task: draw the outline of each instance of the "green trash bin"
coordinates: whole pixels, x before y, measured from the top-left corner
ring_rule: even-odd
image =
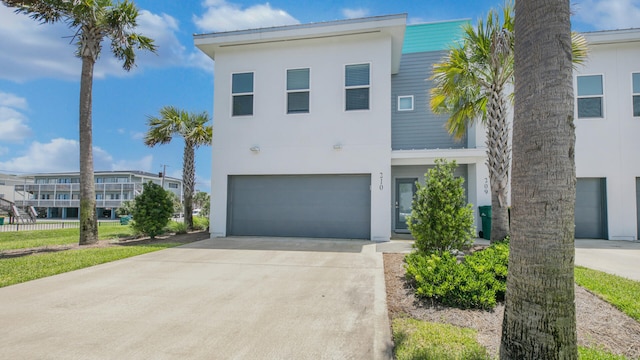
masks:
[[[128,225],[131,218],[130,216],[123,216],[121,217],[120,218],[120,224],[123,225]]]
[[[479,209],[479,213],[481,218],[482,224],[482,233],[483,233],[482,237],[485,239],[490,240],[491,238],[491,225],[492,211],[491,206],[480,206]]]
[[[0,217],[0,225],[4,225],[4,217]]]

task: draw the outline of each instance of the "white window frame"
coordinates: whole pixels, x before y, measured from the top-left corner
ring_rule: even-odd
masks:
[[[633,75],[635,74],[639,75],[638,76],[640,82],[640,71],[638,72],[632,72],[631,75],[631,91],[632,95],[631,100],[632,100],[631,104],[632,116],[636,118],[640,118],[640,114],[636,115],[634,113],[634,109],[633,107],[634,103],[634,99],[636,96],[640,98],[640,92],[634,92]],[[637,85],[640,87],[640,84]]]
[[[414,96],[412,95],[405,95],[401,96],[398,96],[397,99],[397,111],[413,111],[414,109]],[[401,108],[400,103],[401,105],[401,99],[410,99],[411,101],[411,107],[405,109]]]
[[[605,77],[603,73],[597,73],[595,74],[582,74],[576,76],[576,93],[575,114],[576,118],[585,120],[592,119],[604,119],[606,111],[605,106]],[[580,96],[578,95],[579,91],[578,86],[578,78],[583,77],[589,77],[592,76],[600,76],[602,81],[602,95],[584,95]],[[597,117],[580,117],[578,106],[578,99],[587,98],[598,98],[598,96],[601,100],[601,116]]]
[[[371,111],[373,106],[371,101],[372,95],[371,89],[373,85],[372,69],[373,67],[371,62],[356,62],[352,63],[344,64],[343,69],[343,75],[342,79],[344,88],[343,94],[344,94],[343,98],[344,104],[343,108],[345,112]],[[369,64],[369,85],[346,86],[346,79],[347,67],[353,65],[364,65]],[[368,109],[353,109],[351,110],[347,109],[347,90],[354,89],[363,89],[365,88],[369,88],[368,105]]]
[[[239,71],[237,72],[232,72],[230,75],[230,89],[229,87],[230,93],[230,116],[235,118],[240,117],[249,117],[254,116],[255,112],[255,95],[256,75],[255,71]],[[253,84],[251,92],[239,93],[233,93],[233,76],[239,74],[246,74],[251,72],[253,79]],[[233,104],[235,96],[247,96],[252,95],[252,110],[251,114],[239,115],[234,115],[234,109]]]
[[[285,114],[290,115],[300,115],[309,114],[311,111],[311,97],[310,90],[312,85],[311,74],[311,67],[297,67],[295,68],[289,68],[285,69],[285,83],[284,85],[286,94],[285,99]],[[288,74],[289,70],[303,70],[305,69],[309,70],[309,85],[307,89],[301,89],[289,90],[287,86],[288,84]],[[308,108],[306,112],[289,112],[289,94],[292,93],[305,93],[305,92],[309,94],[309,101]]]

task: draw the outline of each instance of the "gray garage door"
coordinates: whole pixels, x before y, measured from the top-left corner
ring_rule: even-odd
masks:
[[[575,238],[590,238],[603,239],[607,238],[606,185],[606,180],[603,178],[582,178],[577,179],[576,194],[575,217]]]
[[[636,201],[637,209],[636,207],[637,215],[637,229],[638,234],[637,235],[637,239],[640,239],[640,178],[636,178]]]
[[[371,216],[370,191],[370,175],[306,175],[284,176],[230,176],[228,196],[228,231],[229,235],[338,238],[347,238],[370,239],[370,220]]]

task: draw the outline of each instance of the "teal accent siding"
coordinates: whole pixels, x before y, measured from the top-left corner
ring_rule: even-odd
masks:
[[[402,53],[404,54],[435,51],[448,50],[455,41],[461,39],[463,32],[461,26],[471,21],[466,20],[460,20],[432,23],[409,25],[406,28]]]

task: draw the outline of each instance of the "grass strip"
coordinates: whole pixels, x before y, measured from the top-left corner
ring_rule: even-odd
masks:
[[[45,277],[130,257],[181,245],[180,243],[163,243],[161,244],[147,244],[131,246],[118,246],[103,248],[94,248],[75,250],[71,250],[53,253],[37,254],[14,258],[0,259],[0,287],[3,287]]]
[[[575,271],[575,280],[577,284],[587,289],[629,316],[635,320],[640,322],[640,300],[640,282],[635,281],[618,276],[595,270],[582,267],[576,266]]]
[[[69,228],[67,229],[35,230],[31,231],[5,232],[1,233],[0,240],[0,251],[5,250],[23,249],[36,247],[75,244],[79,241],[79,228]],[[100,226],[98,230],[100,240],[127,237],[131,236],[133,233],[130,226],[122,226],[118,224],[117,226]]]
[[[490,358],[485,348],[476,341],[477,334],[474,329],[462,328],[447,324],[434,323],[408,318],[398,318],[393,320],[393,337],[395,345],[394,352],[397,360],[411,359],[416,360],[422,359],[445,360],[461,359],[468,360],[486,360]]]
[[[601,349],[589,348],[580,346],[578,349],[578,358],[581,360],[628,360],[628,358],[624,356],[620,355],[613,354]]]

